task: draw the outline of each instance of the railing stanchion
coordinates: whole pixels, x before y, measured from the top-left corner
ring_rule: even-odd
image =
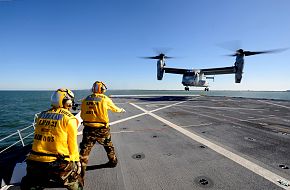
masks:
[[[21,135],[20,130],[17,130],[18,133],[22,144],[24,148],[25,145],[23,139]]]
[[[13,146],[20,143],[20,141],[23,147],[25,146],[24,140],[34,134],[34,132],[36,121],[37,118],[39,113],[36,113],[34,117],[33,123],[27,127],[23,128],[19,130],[15,130],[17,131],[1,139],[0,140],[0,155],[4,152],[9,149]],[[18,133],[19,137],[20,140],[18,140],[10,145],[6,145],[5,142],[6,141],[10,142],[10,141],[6,139],[10,139],[17,136]],[[28,133],[26,132],[25,131],[23,136],[22,137],[21,132],[23,132],[25,130],[29,130],[33,129],[33,132],[29,133],[26,135],[24,135]],[[2,147],[2,142],[4,142],[4,147]]]

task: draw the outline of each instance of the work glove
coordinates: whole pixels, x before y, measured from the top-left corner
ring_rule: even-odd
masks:
[[[121,108],[121,113],[125,113],[126,112],[124,108]]]

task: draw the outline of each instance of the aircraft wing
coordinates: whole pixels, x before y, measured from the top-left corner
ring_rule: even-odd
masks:
[[[171,68],[165,67],[163,68],[165,73],[178,74],[182,74],[193,73],[197,72],[204,73],[204,75],[211,75],[228,74],[232,74],[236,72],[236,70],[234,66],[230,67],[223,67],[217,68],[199,69],[187,69],[175,68]]]
[[[163,68],[165,72],[166,73],[179,74],[183,74],[193,72],[195,71],[188,69],[172,68],[169,68],[165,67]]]
[[[204,75],[212,75],[227,74],[232,74],[236,72],[236,70],[234,66],[230,67],[224,67],[216,68],[200,69],[201,74],[202,73],[204,73]]]

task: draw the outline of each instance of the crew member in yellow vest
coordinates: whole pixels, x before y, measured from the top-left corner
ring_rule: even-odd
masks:
[[[74,97],[73,92],[67,89],[59,89],[53,93],[51,97],[51,102],[52,108],[46,111],[41,112],[37,117],[35,125],[34,138],[31,151],[26,161],[27,163],[27,175],[22,179],[21,186],[21,190],[32,189],[43,189],[52,185],[57,185],[73,190],[83,189],[83,181],[80,175],[81,171],[81,163],[80,165],[77,137],[77,133],[78,121],[70,111],[73,105]]]
[[[115,167],[117,164],[117,158],[115,153],[113,144],[111,140],[109,121],[108,110],[115,112],[125,112],[125,110],[116,106],[111,99],[104,94],[107,89],[106,85],[102,82],[96,81],[93,85],[92,90],[92,94],[88,96],[82,101],[81,110],[81,117],[83,120],[83,125],[84,125],[82,142],[80,144],[80,158],[82,166],[82,175],[84,178],[84,173],[87,165],[90,152],[95,143],[97,142],[103,146],[106,152],[109,161],[107,164],[108,167]]]

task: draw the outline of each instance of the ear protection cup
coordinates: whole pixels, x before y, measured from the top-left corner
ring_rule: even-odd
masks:
[[[66,108],[71,108],[73,105],[73,101],[70,99],[63,99],[63,107]]]
[[[101,81],[102,85],[102,88],[101,86],[102,90],[102,93],[104,93],[107,89],[106,85],[102,82]]]

